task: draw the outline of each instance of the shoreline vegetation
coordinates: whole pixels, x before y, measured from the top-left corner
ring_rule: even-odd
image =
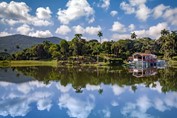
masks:
[[[4,52],[0,52],[0,66],[76,66],[113,66],[127,64],[129,57],[133,54],[137,52],[147,53],[151,53],[157,55],[158,59],[163,59],[168,61],[171,66],[177,66],[177,31],[169,31],[164,28],[161,32],[161,36],[158,39],[154,40],[148,37],[138,38],[134,31],[131,35],[131,39],[121,39],[117,41],[106,41],[102,42],[103,33],[100,30],[97,35],[100,39],[99,41],[95,39],[91,40],[82,39],[82,34],[75,34],[74,38],[70,41],[62,40],[57,44],[54,44],[48,41],[44,41],[42,44],[38,44],[26,49],[21,50],[19,45],[15,46],[20,50],[12,54],[7,53],[7,49],[4,49]]]
[[[0,67],[19,67],[34,66],[48,66],[57,67],[57,60],[7,60],[3,61],[0,61]]]
[[[37,60],[15,60],[9,61],[5,60],[7,61],[0,61],[0,67],[23,67],[38,66],[43,66],[58,67],[66,66],[69,67],[79,66],[86,67],[108,67],[109,65],[110,64],[103,62],[98,63],[100,64],[96,63],[85,63],[79,64],[76,62],[72,63],[67,61],[63,61],[51,60],[44,60],[46,61],[41,60],[35,61]]]
[[[89,67],[106,67],[113,66],[115,65],[111,65],[107,62],[91,63],[84,63],[74,62],[68,61],[48,60],[3,60],[5,61],[0,61],[0,67],[22,67],[37,66],[44,66],[59,67],[65,66],[70,67],[78,66]],[[171,67],[177,68],[177,61],[175,60],[169,60],[168,63],[170,66]],[[125,60],[122,64],[118,65],[119,66],[127,65],[128,64]]]
[[[91,67],[89,66],[93,67],[96,67],[101,66],[99,67],[103,66],[101,67],[106,66],[110,66],[109,63],[105,62],[93,63],[84,63],[69,61],[63,60],[65,61],[51,60],[3,60],[5,61],[0,61],[0,67],[21,67],[36,66],[47,66],[56,67],[60,66],[58,67],[66,66],[70,67],[75,66],[84,66],[88,67],[86,66]]]

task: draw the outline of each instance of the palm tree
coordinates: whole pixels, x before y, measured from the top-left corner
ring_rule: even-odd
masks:
[[[163,29],[162,31],[161,29],[161,34],[162,36],[170,34],[169,30]]]
[[[131,39],[136,39],[137,37],[136,33],[134,32],[132,33],[131,34]]]
[[[79,41],[81,39],[82,35],[83,34],[75,34],[75,36]]]
[[[103,35],[104,34],[100,31],[99,30],[98,34],[97,34],[100,39],[100,44],[101,42],[101,38]]]
[[[100,95],[103,93],[103,89],[100,88],[98,91]]]

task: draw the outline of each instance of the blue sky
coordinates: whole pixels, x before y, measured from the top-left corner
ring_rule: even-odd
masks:
[[[111,40],[115,40],[129,38],[131,32],[135,32],[140,37],[150,37],[154,39],[159,37],[161,29],[166,29],[173,30],[177,29],[177,2],[174,0],[16,0],[12,1],[8,0],[0,0],[0,36],[4,36],[14,34],[22,34],[31,36],[42,37],[46,37],[55,36],[70,40],[72,39],[75,33],[82,33],[84,38],[88,39],[97,39],[97,31],[102,31],[104,36],[103,37],[103,41]]]

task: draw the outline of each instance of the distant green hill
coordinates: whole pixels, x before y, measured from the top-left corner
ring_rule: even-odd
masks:
[[[4,52],[4,50],[8,50],[5,52],[11,53],[21,50],[25,49],[37,44],[43,43],[43,41],[49,41],[56,44],[60,44],[59,43],[61,39],[61,38],[56,37],[42,38],[33,37],[17,34],[16,35],[12,35],[3,37],[0,37],[0,52]],[[19,49],[17,48],[19,45]]]

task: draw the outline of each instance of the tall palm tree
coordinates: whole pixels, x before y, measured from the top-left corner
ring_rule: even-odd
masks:
[[[163,29],[162,31],[161,29],[161,34],[162,36],[170,34],[169,30]]]
[[[136,39],[137,37],[136,33],[134,32],[132,33],[131,34],[131,39]]]
[[[100,31],[99,30],[98,34],[97,34],[100,39],[100,44],[101,42],[101,38],[103,35],[104,34]]]
[[[75,34],[75,36],[79,41],[81,39],[82,35],[83,34]]]

